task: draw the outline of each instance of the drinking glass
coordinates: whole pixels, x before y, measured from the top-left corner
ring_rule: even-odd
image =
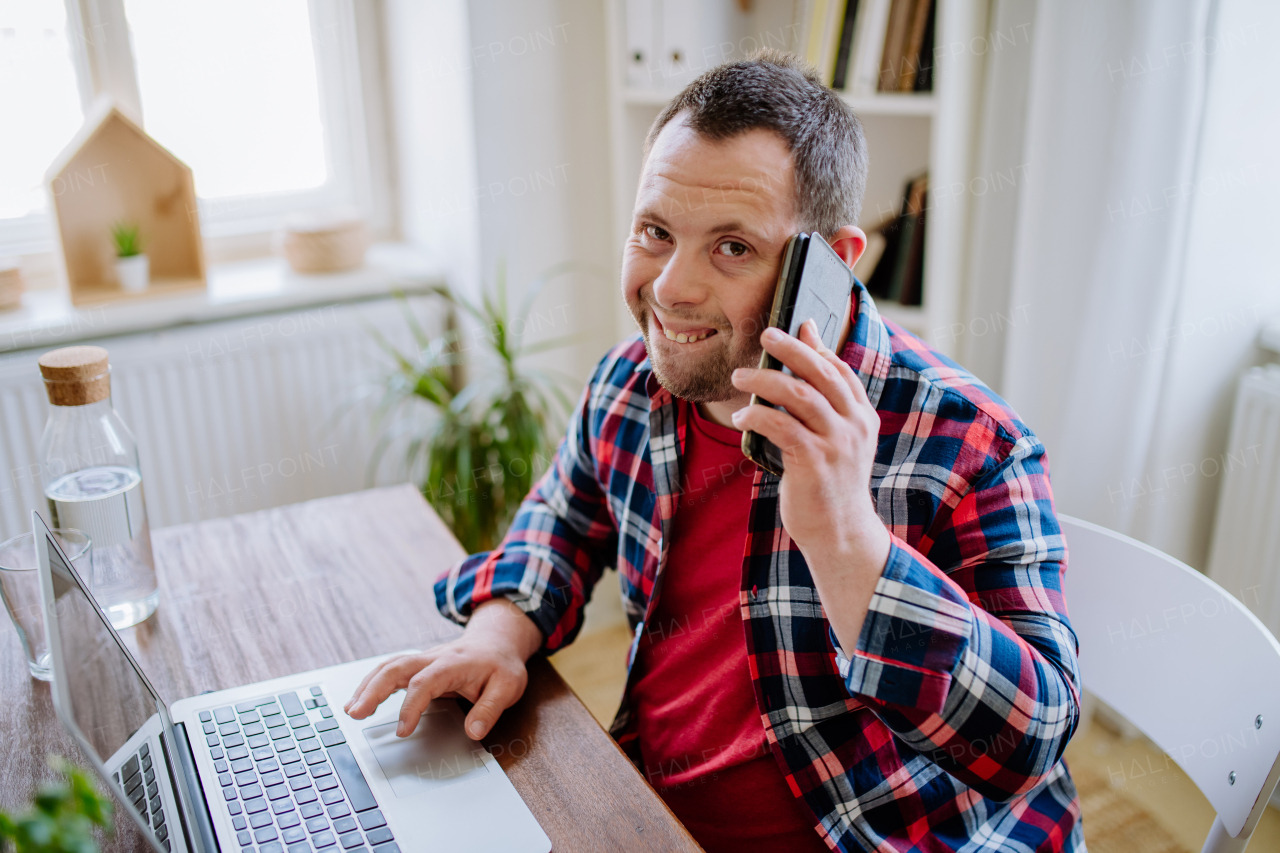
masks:
[[[31,675],[38,680],[51,681],[50,654],[41,604],[39,576],[34,534],[24,533],[0,544],[0,595],[22,643]],[[86,582],[92,577],[91,564],[91,542],[87,535],[77,529],[63,528],[52,531],[75,569]]]

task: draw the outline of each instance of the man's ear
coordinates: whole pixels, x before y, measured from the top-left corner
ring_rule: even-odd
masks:
[[[847,265],[852,269],[865,250],[867,243],[867,236],[858,226],[848,225],[837,230],[829,242],[831,246]]]
[[[840,228],[833,234],[829,244],[851,270],[865,251],[867,243],[866,234],[857,226],[849,225]],[[837,353],[842,352],[848,340],[852,328],[853,304],[857,302],[857,295],[855,290],[849,303],[844,309],[841,329],[835,349]]]

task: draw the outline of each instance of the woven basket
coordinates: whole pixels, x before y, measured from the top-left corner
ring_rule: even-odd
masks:
[[[369,244],[369,235],[363,220],[356,218],[331,217],[314,215],[303,219],[294,219],[287,223],[279,234],[279,248],[292,269],[300,273],[326,273],[354,269],[363,265],[365,252]]]
[[[25,290],[25,283],[17,259],[0,259],[0,310],[13,310],[21,307],[22,295]]]

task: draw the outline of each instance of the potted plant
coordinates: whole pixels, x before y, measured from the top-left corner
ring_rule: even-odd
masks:
[[[113,831],[111,799],[98,792],[84,771],[55,756],[50,758],[50,764],[63,776],[62,780],[41,785],[30,810],[20,815],[10,815],[0,811],[0,850],[9,850],[11,845],[15,853],[96,853],[98,847],[93,831],[99,826],[109,834]]]
[[[495,294],[484,292],[478,305],[442,286],[431,292],[474,319],[484,331],[478,362],[471,365],[475,378],[464,384],[461,379],[462,338],[450,312],[445,334],[433,339],[426,334],[402,295],[402,307],[418,351],[402,352],[374,329],[369,329],[393,363],[379,381],[376,419],[380,434],[369,468],[370,480],[390,446],[402,443],[404,468],[469,553],[496,547],[520,503],[548,464],[572,401],[565,389],[581,384],[567,373],[524,366],[525,357],[565,347],[581,339],[580,335],[566,335],[526,345],[512,322],[526,322],[535,299],[549,279],[569,269],[562,264],[536,280],[526,293],[516,315],[507,306],[505,271],[499,266]]]
[[[112,226],[111,231],[116,254],[115,269],[117,278],[123,289],[129,292],[139,292],[145,290],[149,282],[150,273],[148,256],[142,252],[142,242],[140,238],[140,227],[136,222],[120,221]]]

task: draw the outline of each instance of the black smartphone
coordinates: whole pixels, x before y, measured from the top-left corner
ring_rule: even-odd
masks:
[[[855,279],[851,270],[818,232],[796,234],[789,242],[785,250],[771,311],[769,326],[778,328],[793,336],[798,336],[801,325],[811,317],[815,320],[823,343],[829,349],[836,350],[845,308],[849,303]],[[781,476],[784,470],[782,453],[771,441],[750,430],[743,432],[741,447],[744,455],[769,472]],[[793,372],[766,351],[762,353],[759,368],[781,370],[790,376]],[[749,402],[786,410],[754,394]]]

